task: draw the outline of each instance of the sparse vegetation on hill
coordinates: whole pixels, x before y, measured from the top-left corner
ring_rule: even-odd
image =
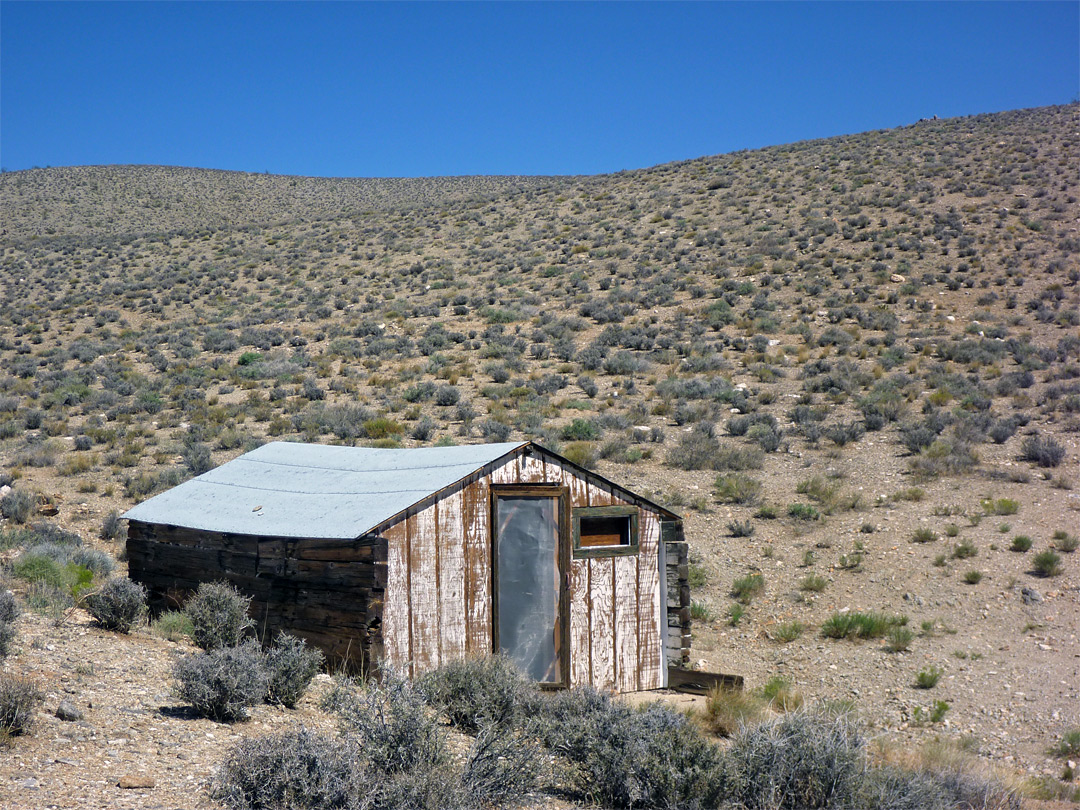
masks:
[[[950,120],[705,158],[598,177],[323,180],[157,167],[42,169],[0,175],[0,594],[9,587],[26,613],[63,624],[123,559],[123,509],[270,439],[399,447],[530,438],[685,513],[694,585],[694,660],[707,669],[744,674],[752,688],[782,676],[808,698],[852,702],[876,733],[910,747],[934,733],[967,740],[983,759],[1036,770],[1052,784],[1066,784],[1048,750],[1076,725],[1080,569],[1076,557],[1078,438],[1080,434],[1080,121],[1077,104]],[[196,605],[152,625],[163,636],[229,649],[247,634],[244,605],[232,605],[227,628]],[[231,766],[343,755],[326,737],[275,738],[236,753]],[[875,770],[877,796],[955,796],[965,785],[922,782]],[[17,613],[0,621],[4,676],[26,674]],[[206,713],[236,720],[266,696],[265,683],[240,702],[212,699]],[[746,752],[771,744],[783,725],[744,739]],[[715,727],[734,734],[736,712],[717,703]],[[647,773],[602,789],[650,790]],[[133,624],[126,643],[165,643]],[[513,698],[512,683],[493,672],[487,687]],[[442,698],[450,706],[474,684],[456,681]],[[12,693],[32,709],[34,689],[18,681]],[[346,776],[312,790],[351,790]]]

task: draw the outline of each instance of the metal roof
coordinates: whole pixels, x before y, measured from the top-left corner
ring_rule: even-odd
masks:
[[[528,443],[510,443],[406,449],[386,449],[271,442],[133,507],[122,516],[134,520],[215,532],[282,537],[358,538],[419,501],[455,483]]]

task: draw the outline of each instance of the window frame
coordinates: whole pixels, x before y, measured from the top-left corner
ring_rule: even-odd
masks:
[[[575,559],[623,556],[637,556],[639,552],[639,529],[640,511],[638,507],[633,505],[620,505],[616,506],[574,507],[571,511],[572,552]],[[581,546],[581,518],[602,518],[604,517],[625,517],[629,519],[629,542],[625,544],[604,546]]]

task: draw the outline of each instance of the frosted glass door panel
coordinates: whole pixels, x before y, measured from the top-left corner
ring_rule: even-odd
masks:
[[[497,622],[500,651],[514,662],[532,679],[541,683],[561,683],[560,638],[560,590],[558,498],[543,496],[499,496],[496,501],[498,604]]]

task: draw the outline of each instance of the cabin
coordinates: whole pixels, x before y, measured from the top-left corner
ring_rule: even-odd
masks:
[[[407,449],[388,449],[271,442],[135,506],[123,515],[128,521],[129,577],[147,586],[153,608],[177,607],[204,581],[227,580],[252,599],[252,615],[264,640],[283,629],[322,649],[334,665],[375,673],[387,665],[414,676],[466,655],[502,652],[542,686],[557,688],[586,684],[622,693],[667,687],[670,669],[687,665],[690,646],[690,595],[687,580],[687,549],[678,515],[532,442]]]

